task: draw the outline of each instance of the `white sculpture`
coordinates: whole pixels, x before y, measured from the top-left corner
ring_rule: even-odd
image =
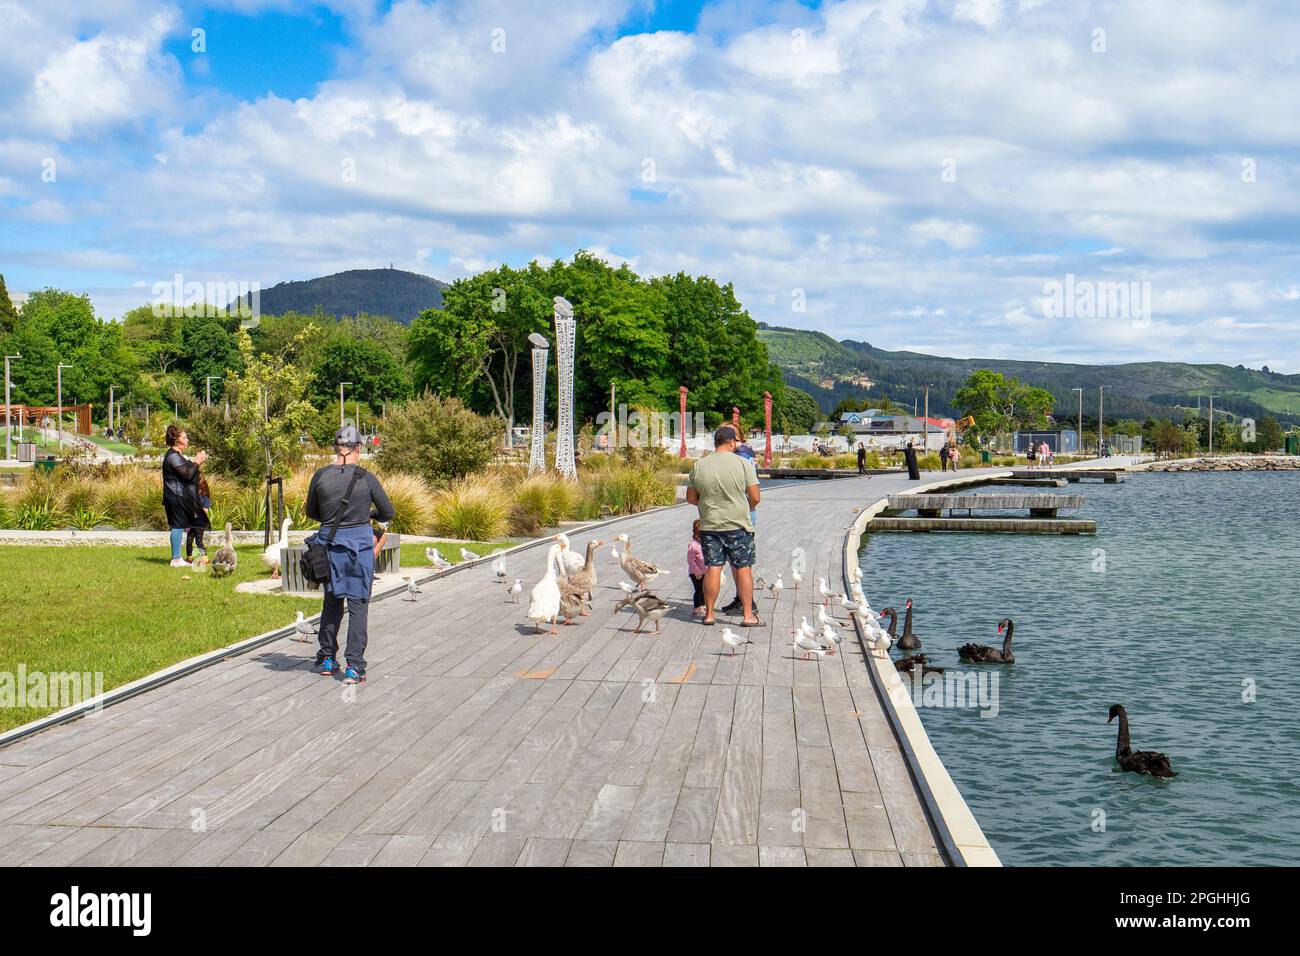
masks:
[[[546,380],[549,343],[540,333],[531,333],[529,339],[532,346],[533,400],[532,431],[530,460],[528,471],[530,475],[545,470],[545,429],[544,416]]]
[[[573,406],[574,400],[573,396],[576,322],[571,304],[561,296],[555,296],[554,301],[554,320],[556,329],[557,359],[559,378],[559,404],[557,426],[556,469],[562,476],[569,478],[576,477],[576,465],[574,455]]]

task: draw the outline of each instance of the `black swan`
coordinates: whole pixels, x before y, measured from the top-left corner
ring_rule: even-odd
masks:
[[[903,632],[897,643],[899,649],[905,651],[912,651],[921,648],[922,644],[920,639],[912,632],[912,624],[913,604],[910,598],[906,600],[905,607],[906,611]]]
[[[881,611],[879,616],[882,618],[889,617],[889,625],[886,632],[890,639],[892,644],[896,642],[897,638],[896,632],[897,616],[897,612],[895,608],[891,607],[886,607]]]
[[[899,672],[913,673],[917,666],[921,667],[922,675],[933,673],[944,673],[944,669],[940,667],[929,665],[927,655],[923,654],[914,654],[895,661],[895,668]]]
[[[1161,778],[1171,778],[1177,776],[1177,772],[1172,769],[1169,758],[1163,753],[1148,751],[1132,751],[1130,744],[1128,715],[1123,705],[1115,704],[1109,710],[1108,724],[1119,716],[1119,729],[1116,748],[1116,759],[1122,770],[1145,774]]]
[[[963,645],[958,650],[959,658],[964,663],[1014,663],[1014,656],[1011,651],[1014,628],[1014,622],[1009,618],[1003,618],[998,625],[998,633],[1005,633],[1002,649],[972,643]]]

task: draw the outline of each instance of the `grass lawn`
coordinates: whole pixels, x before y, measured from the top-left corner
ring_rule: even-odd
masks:
[[[114,439],[110,439],[95,435],[85,435],[80,436],[111,452],[124,455],[136,455],[140,452],[136,447],[121,441]]]
[[[239,547],[238,571],[225,579],[170,566],[167,549],[102,546],[74,547],[22,547],[0,547],[0,654],[0,674],[16,674],[20,663],[28,673],[103,672],[103,690],[110,690],[185,659],[291,623],[299,608],[310,616],[320,610],[320,599],[236,593],[235,584],[268,575],[260,560],[261,546]],[[24,724],[58,708],[0,706],[0,731]],[[419,569],[427,565],[423,544],[403,545],[403,568]],[[479,555],[508,546],[510,542],[465,544]],[[448,561],[460,563],[459,544],[437,544]]]

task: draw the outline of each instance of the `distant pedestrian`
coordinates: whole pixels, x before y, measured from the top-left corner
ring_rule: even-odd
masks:
[[[1036,449],[1031,440],[1026,452],[1026,456],[1029,468],[1035,467],[1036,455]]]
[[[859,441],[857,451],[857,466],[859,475],[865,475],[866,471],[866,452],[864,444]]]
[[[346,646],[345,683],[357,684],[366,681],[365,653],[368,643],[368,609],[373,581],[376,552],[382,545],[382,533],[377,540],[371,525],[372,518],[385,528],[396,512],[378,479],[359,465],[362,440],[354,425],[346,425],[337,431],[334,440],[335,462],[314,472],[309,486],[305,509],[307,516],[322,525],[320,530],[307,539],[306,543],[325,545],[329,558],[329,580],[323,587],[323,604],[318,632],[319,648],[314,665],[321,674],[331,675],[337,672],[338,632],[346,600],[349,622]],[[339,528],[330,538],[325,536],[337,518]]]
[[[958,469],[960,454],[956,442],[952,442],[949,448],[948,454],[951,465],[951,470],[955,473]]]
[[[911,440],[909,440],[906,445],[903,452],[908,474],[910,480],[919,480],[920,476],[916,450]]]
[[[1039,446],[1038,452],[1041,466],[1046,467],[1050,465],[1051,455],[1051,449],[1045,440]]]
[[[165,439],[168,447],[162,462],[163,484],[163,502],[170,534],[171,567],[189,567],[189,562],[181,558],[181,546],[188,529],[199,525],[206,526],[206,518],[199,504],[198,483],[201,466],[207,461],[207,453],[201,450],[191,461],[182,453],[189,445],[187,433],[174,423],[167,426]]]
[[[941,466],[941,471],[945,473],[948,469],[949,461],[949,446],[946,440],[940,450],[939,455]]]

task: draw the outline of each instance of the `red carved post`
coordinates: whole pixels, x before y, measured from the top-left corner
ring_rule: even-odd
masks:
[[[683,459],[687,458],[686,430],[687,414],[687,397],[688,389],[684,386],[679,386],[680,417],[679,426],[681,439],[680,442],[679,457]]]
[[[772,449],[772,431],[771,424],[772,402],[772,397],[770,392],[764,391],[765,442],[764,467],[771,467]]]

